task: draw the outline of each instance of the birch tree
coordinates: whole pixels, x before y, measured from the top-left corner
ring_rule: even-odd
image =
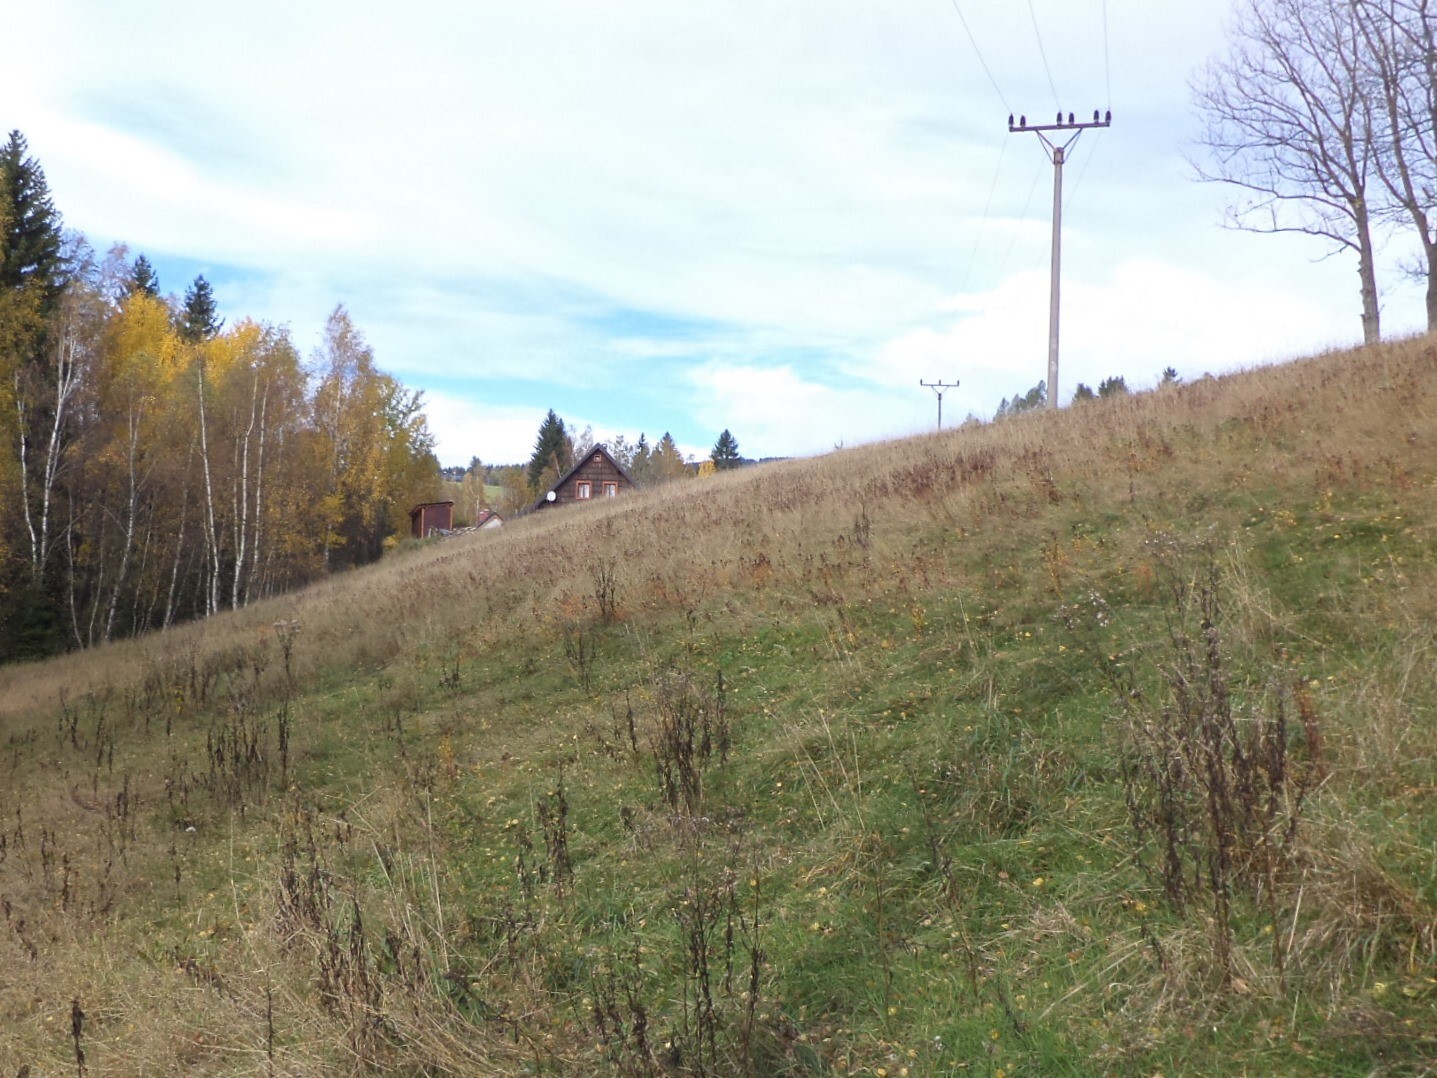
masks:
[[[17,368],[13,377],[13,400],[18,438],[20,504],[33,579],[38,582],[45,578],[54,548],[59,485],[73,431],[72,410],[82,381],[88,350],[80,298],[72,291],[63,304],[41,358]]]
[[[67,644],[82,647],[238,606],[313,579],[328,568],[358,564],[378,557],[406,523],[409,505],[439,496],[439,473],[420,397],[377,368],[372,352],[341,306],[331,317],[312,385],[286,330],[242,318],[227,329],[217,317],[209,284],[198,277],[182,308],[158,297],[153,268],[118,244],[100,261],[76,233],[61,241],[40,170],[17,133],[0,148],[0,659],[43,655]]]

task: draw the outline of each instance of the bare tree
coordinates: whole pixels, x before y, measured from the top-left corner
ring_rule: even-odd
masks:
[[[1333,252],[1352,251],[1358,257],[1364,341],[1371,344],[1381,337],[1373,235],[1377,211],[1368,192],[1376,171],[1371,67],[1353,0],[1240,0],[1234,23],[1229,26],[1229,54],[1212,60],[1193,83],[1194,98],[1205,125],[1200,141],[1210,160],[1194,163],[1201,179],[1232,184],[1244,193],[1227,208],[1230,225],[1255,232],[1297,232],[1322,238],[1333,244]],[[1426,0],[1386,0],[1391,3]]]
[[[1410,271],[1426,281],[1426,312],[1429,331],[1437,329],[1437,187],[1437,14],[1430,9],[1429,0],[1352,0],[1371,70],[1370,78],[1381,123],[1375,159],[1387,199],[1386,214],[1412,228],[1420,244],[1420,263]]]

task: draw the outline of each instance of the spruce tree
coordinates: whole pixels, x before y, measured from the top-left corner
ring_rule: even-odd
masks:
[[[565,426],[554,410],[550,409],[540,427],[536,440],[535,449],[527,469],[527,478],[530,489],[537,493],[544,477],[546,469],[552,467],[557,476],[563,475],[573,464],[573,444]]]
[[[1046,382],[1042,380],[1023,394],[1014,396],[1011,401],[1006,398],[1002,401],[995,415],[995,419],[1000,419],[1039,409],[1045,404],[1047,399]]]
[[[218,334],[224,322],[217,318],[217,307],[212,288],[203,275],[198,275],[187,291],[179,322],[179,332],[183,338],[193,343],[213,338]]]
[[[1129,391],[1123,376],[1113,376],[1102,381],[1098,388],[1098,397],[1105,398],[1127,395]]]
[[[724,429],[711,451],[711,460],[717,470],[728,470],[738,466],[742,463],[737,441],[728,429]]]
[[[0,152],[0,292],[18,291],[27,288],[39,288],[42,305],[49,307],[65,283],[65,267],[62,252],[62,225],[60,216],[53,206],[43,171],[38,162],[29,155],[26,140],[16,129]]]
[[[666,431],[653,449],[649,461],[649,481],[656,484],[683,477],[689,474],[689,469],[670,433]]]
[[[137,256],[133,266],[131,286],[131,294],[143,293],[153,298],[157,298],[159,294],[159,279],[152,265],[143,253]]]

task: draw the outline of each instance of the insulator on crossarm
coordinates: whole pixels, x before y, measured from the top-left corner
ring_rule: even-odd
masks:
[[[1019,127],[1026,127],[1026,118],[1025,114],[1020,116]]]
[[[1062,121],[1062,115],[1059,111],[1056,118],[1056,123],[1061,125]]]
[[[1014,119],[1013,114],[1010,114],[1008,118],[1008,124],[1011,129],[1014,125]]]
[[[1110,110],[1105,113],[1105,123],[1110,123],[1112,115]]]
[[[1068,122],[1070,125],[1074,124],[1074,114],[1070,112],[1068,116]]]
[[[1093,117],[1093,122],[1095,123],[1099,122],[1100,118],[1099,110],[1094,110]]]

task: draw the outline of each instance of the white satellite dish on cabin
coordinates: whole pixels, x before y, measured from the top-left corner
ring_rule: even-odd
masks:
[[[555,501],[557,496],[555,490],[550,490],[546,495],[546,500],[551,503]]]

